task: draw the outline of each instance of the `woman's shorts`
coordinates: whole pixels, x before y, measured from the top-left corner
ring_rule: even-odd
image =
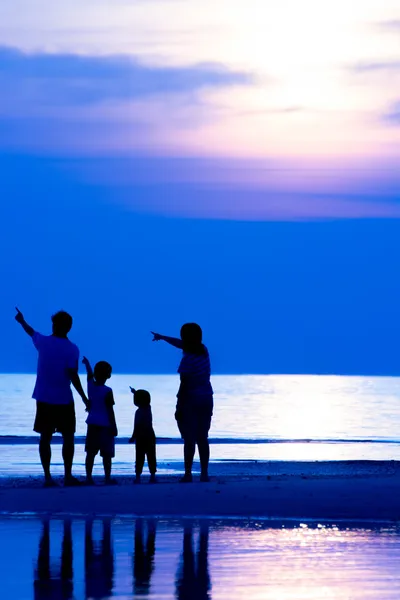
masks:
[[[102,458],[113,458],[115,455],[115,439],[113,433],[112,428],[104,426],[92,425],[88,425],[85,447],[86,454],[96,455],[99,451]]]
[[[212,408],[208,407],[185,407],[177,417],[178,428],[184,441],[194,443],[200,443],[208,438],[208,433],[211,425],[211,421],[213,412]]]
[[[76,425],[75,408],[74,403],[64,404],[51,404],[37,401],[36,414],[33,430],[37,433],[51,435],[57,432],[61,433],[63,435],[70,435],[75,433]]]

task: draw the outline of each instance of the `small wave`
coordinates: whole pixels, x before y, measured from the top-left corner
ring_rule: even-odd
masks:
[[[273,444],[400,444],[400,439],[393,439],[359,438],[355,439],[337,438],[292,438],[288,439],[284,438],[232,438],[217,437],[209,439],[210,444],[226,445]],[[38,443],[38,436],[0,435],[0,445],[29,445]],[[166,445],[183,444],[182,438],[164,437],[157,437],[157,444],[162,445]],[[130,438],[122,436],[115,439],[117,444],[128,444]],[[85,436],[75,436],[75,444],[81,444],[85,443]],[[53,438],[55,443],[61,443],[62,439],[60,435]]]

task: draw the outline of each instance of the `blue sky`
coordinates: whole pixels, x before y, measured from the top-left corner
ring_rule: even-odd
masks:
[[[329,6],[315,0],[272,2],[213,1],[182,3],[177,0],[63,2],[17,0],[0,6],[0,174],[2,183],[0,275],[4,285],[0,301],[3,342],[0,348],[0,371],[34,371],[35,355],[13,321],[13,308],[17,303],[33,326],[49,331],[49,314],[63,307],[76,317],[72,337],[92,360],[108,359],[117,372],[174,372],[178,357],[174,351],[151,343],[150,328],[174,335],[187,319],[202,324],[217,373],[399,373],[397,350],[400,296],[397,274],[400,255],[400,86],[400,9],[397,1],[338,2]]]

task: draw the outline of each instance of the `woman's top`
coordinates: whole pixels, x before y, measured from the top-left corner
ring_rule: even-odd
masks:
[[[93,379],[89,379],[87,384],[89,404],[89,413],[86,422],[89,425],[106,426],[110,427],[111,426],[108,408],[106,400],[107,396],[112,397],[112,389],[105,385],[98,385]],[[114,400],[112,400],[112,404],[114,404]]]
[[[199,354],[184,352],[178,370],[181,380],[180,387],[177,396],[179,401],[185,399],[197,403],[212,400],[213,391],[210,380],[211,370],[209,354],[207,348],[203,345],[203,352]]]

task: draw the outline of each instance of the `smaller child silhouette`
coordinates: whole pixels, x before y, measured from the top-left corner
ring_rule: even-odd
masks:
[[[134,427],[132,436],[128,443],[135,443],[136,451],[136,458],[135,469],[136,477],[135,482],[139,484],[146,456],[150,473],[150,483],[156,483],[155,475],[156,471],[156,438],[152,423],[151,398],[150,393],[146,390],[136,390],[130,386],[130,389],[133,394],[133,399],[134,403],[137,408],[134,419]]]

